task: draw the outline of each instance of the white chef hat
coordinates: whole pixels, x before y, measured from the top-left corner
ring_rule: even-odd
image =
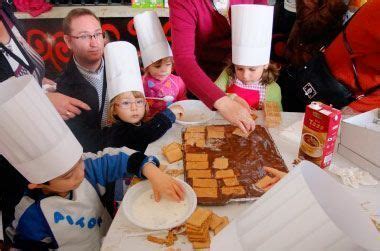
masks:
[[[172,56],[172,52],[168,42],[164,33],[160,22],[156,12],[152,11],[146,11],[140,14],[139,14],[134,17],[134,25],[137,35],[139,46],[144,68],[146,68],[153,63],[161,59]]]
[[[83,151],[82,147],[57,112],[38,84],[32,76],[28,75],[17,78],[12,77],[0,84],[0,152],[30,183],[40,184],[53,179],[71,170],[81,157]]]
[[[107,88],[110,101],[111,100],[118,95],[124,92],[131,91],[138,91],[144,94],[144,92],[141,74],[136,48],[131,44],[127,42],[121,41],[108,43],[105,47],[104,54],[105,60],[107,83]]]
[[[273,6],[247,4],[243,5],[233,5],[231,8],[232,44],[232,60],[233,64],[247,66],[256,66],[268,64],[270,59],[271,40],[272,36],[273,12]]]

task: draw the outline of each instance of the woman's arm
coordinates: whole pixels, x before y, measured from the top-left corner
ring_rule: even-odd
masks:
[[[215,101],[221,98],[225,95],[212,81],[201,68],[198,64],[195,54],[195,36],[198,20],[197,11],[194,5],[197,1],[177,0],[169,0],[170,10],[170,17],[172,37],[172,46],[176,71],[186,84],[187,88],[206,104],[211,109],[214,105]]]

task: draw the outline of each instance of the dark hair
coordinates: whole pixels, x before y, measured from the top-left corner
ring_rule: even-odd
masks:
[[[100,20],[99,19],[91,10],[83,8],[78,8],[71,10],[64,19],[62,25],[62,27],[64,34],[70,34],[71,32],[71,23],[73,19],[83,16],[91,16],[95,18],[100,24]]]
[[[276,81],[279,75],[280,69],[280,67],[273,63],[269,63],[267,68],[263,70],[263,73],[260,82],[264,85],[268,85],[273,82]],[[236,77],[235,72],[235,65],[231,63],[231,64],[228,65],[226,69],[228,76],[235,78]]]

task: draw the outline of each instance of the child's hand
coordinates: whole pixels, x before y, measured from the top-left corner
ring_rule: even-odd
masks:
[[[178,202],[182,201],[184,198],[184,189],[180,183],[173,178],[168,175],[164,173],[154,165],[151,163],[147,163],[143,168],[143,173],[149,180],[151,182],[154,193],[155,199],[158,202],[161,198],[163,194],[174,200]]]
[[[181,118],[182,115],[183,117],[184,111],[184,110],[182,106],[178,105],[174,105],[169,108],[175,115],[176,117],[176,119]]]

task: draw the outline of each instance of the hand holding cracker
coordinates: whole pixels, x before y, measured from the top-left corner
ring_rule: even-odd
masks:
[[[170,198],[178,202],[184,200],[184,189],[180,183],[175,180],[175,179],[164,173],[161,170],[151,163],[147,163],[143,169],[143,173],[149,180],[151,182],[154,193],[155,199],[157,202],[161,200],[161,196],[165,195]]]
[[[184,110],[182,106],[178,105],[174,105],[169,108],[175,115],[177,120],[178,119],[181,118],[183,116],[184,112]]]

